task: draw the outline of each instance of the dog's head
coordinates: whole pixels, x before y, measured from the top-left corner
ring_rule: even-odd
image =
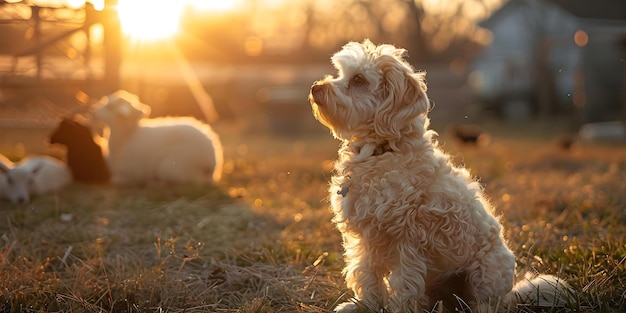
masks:
[[[315,117],[324,125],[330,129],[337,138],[344,140],[375,137],[374,139],[394,141],[399,139],[408,131],[415,131],[417,117],[427,115],[429,108],[429,101],[426,94],[425,73],[415,71],[405,59],[406,51],[387,44],[376,46],[366,39],[363,43],[351,42],[345,45],[342,50],[336,53],[331,59],[338,72],[336,77],[327,76],[313,85],[309,97]]]

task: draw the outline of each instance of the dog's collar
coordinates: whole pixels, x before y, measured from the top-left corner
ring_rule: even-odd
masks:
[[[362,153],[363,149],[367,149],[371,151],[371,156],[379,156],[384,154],[388,152],[392,152],[394,151],[389,143],[386,141],[380,144],[370,143],[366,143],[362,145],[357,144],[353,142],[348,144],[350,151],[358,155]],[[349,191],[351,184],[351,179],[350,175],[345,174],[344,176],[347,180],[337,192],[337,194],[345,198]]]
[[[393,150],[388,142],[386,142],[382,144],[377,146],[376,147],[373,154],[371,155],[375,156],[378,156],[383,154],[387,152],[392,152]]]
[[[384,143],[378,144],[375,145],[373,151],[371,152],[371,156],[378,156],[382,155],[387,152],[392,152],[394,151],[391,146],[386,140]],[[370,148],[373,143],[367,143],[363,145],[356,144],[352,143],[354,144],[351,144],[352,148],[352,151],[358,155],[360,155],[363,149],[367,146],[369,150]]]
[[[342,186],[341,190],[337,191],[337,194],[340,195],[345,198],[347,195],[351,184],[348,180],[348,182]]]

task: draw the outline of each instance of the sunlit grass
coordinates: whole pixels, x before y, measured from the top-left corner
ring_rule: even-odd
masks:
[[[0,206],[0,311],[5,312],[288,312],[329,312],[338,303],[349,299],[350,295],[343,284],[340,236],[330,222],[331,216],[325,200],[332,159],[336,156],[337,143],[326,132],[302,138],[238,133],[219,125],[226,151],[226,172],[224,181],[215,187],[198,188],[193,186],[149,188],[94,187],[74,185],[59,194],[36,198],[30,206],[14,207],[3,201]],[[518,259],[518,270],[556,274],[571,283],[578,293],[574,308],[580,312],[620,312],[626,310],[626,185],[626,147],[609,145],[583,146],[575,151],[558,151],[549,141],[513,140],[496,136],[489,147],[480,148],[458,145],[442,134],[442,141],[458,162],[466,165],[482,182],[505,226],[505,234]]]

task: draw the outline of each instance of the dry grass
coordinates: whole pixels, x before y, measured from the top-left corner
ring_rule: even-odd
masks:
[[[350,299],[341,278],[342,266],[340,236],[330,223],[331,216],[324,199],[331,165],[338,143],[323,132],[304,137],[273,137],[240,133],[225,124],[217,128],[223,134],[227,161],[225,180],[216,187],[205,188],[189,187],[136,189],[74,185],[58,194],[37,198],[30,206],[14,207],[5,202],[0,203],[0,312],[330,312],[336,303]],[[571,308],[580,312],[624,312],[626,306],[626,147],[614,145],[586,145],[569,152],[557,151],[548,140],[522,139],[497,135],[488,148],[461,146],[442,136],[446,148],[484,183],[505,224],[506,235],[519,259],[518,269],[558,274],[574,286],[578,298]]]

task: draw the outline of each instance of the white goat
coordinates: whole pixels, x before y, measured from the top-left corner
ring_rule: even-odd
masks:
[[[0,198],[2,198],[5,194],[5,190],[8,188],[7,183],[7,178],[5,174],[8,171],[14,166],[13,162],[9,160],[6,156],[0,154]]]
[[[71,182],[71,173],[64,163],[51,157],[45,156],[34,156],[23,159],[12,167],[4,166],[0,166],[3,187],[1,195],[8,199],[14,204],[30,203],[30,195],[40,195],[52,192],[58,191]]]
[[[199,184],[215,182],[221,180],[223,157],[222,147],[218,136],[210,126],[190,117],[146,118],[150,110],[149,106],[141,103],[136,95],[120,90],[102,99],[98,107],[93,114],[94,121],[106,124],[109,128],[108,146],[109,154],[107,160],[114,184],[127,185],[145,184],[154,182],[180,184],[185,183],[195,183]]]

